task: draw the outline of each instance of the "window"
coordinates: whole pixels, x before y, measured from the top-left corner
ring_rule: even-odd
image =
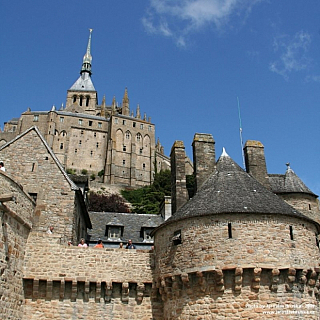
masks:
[[[33,121],[36,122],[38,122],[39,118],[39,115],[34,115]]]
[[[231,238],[232,238],[232,227],[231,223],[228,223],[228,237]]]
[[[294,240],[293,233],[293,227],[291,226],[289,226],[290,234],[290,239],[293,240]]]
[[[145,170],[146,166],[145,162],[144,164],[143,162],[143,170]]]
[[[75,149],[75,153],[77,153],[77,149]]]
[[[99,142],[97,142],[96,145],[97,149],[99,146]]]
[[[118,124],[118,118],[115,118],[114,122],[116,123],[114,124]]]
[[[79,145],[83,144],[82,143],[82,140],[79,140]]]
[[[139,132],[137,135],[137,141],[140,141],[141,139],[141,134]]]
[[[33,200],[35,203],[37,200],[37,193],[29,193],[29,195]]]
[[[119,240],[123,235],[123,227],[121,226],[106,226],[106,229],[105,236],[107,236],[109,240]]]
[[[175,231],[173,236],[172,239],[174,245],[177,245],[182,243],[181,238],[181,230],[176,230],[178,231]]]
[[[83,96],[80,96],[80,103],[79,101],[80,106],[82,106],[83,100]]]
[[[122,123],[124,125],[126,125],[126,120],[123,120]]]
[[[122,162],[123,166],[124,166],[126,161],[124,159]]]
[[[152,126],[149,126],[148,129],[148,131],[152,131]]]
[[[93,123],[93,121],[89,121],[89,126],[91,127]]]
[[[139,153],[142,154],[143,152],[143,148],[140,148]]]
[[[94,137],[96,137],[96,132],[94,132]]]
[[[153,237],[150,236],[151,232],[155,229],[151,227],[143,227],[141,230],[141,232],[140,237],[143,238],[143,242],[153,242]]]
[[[75,94],[73,97],[73,103],[75,103],[77,99],[77,96]]]
[[[133,127],[136,127],[136,122],[133,122]]]
[[[93,151],[90,151],[90,155],[92,156],[93,155]]]
[[[86,96],[86,106],[89,106],[89,102],[90,98],[89,96]]]
[[[126,150],[126,146],[124,144],[123,149],[124,153]]]
[[[140,129],[143,129],[143,124],[140,124]]]
[[[126,139],[130,139],[130,133],[128,132],[126,132]]]
[[[60,122],[63,123],[64,121],[64,117],[60,117]]]
[[[60,143],[60,150],[63,150],[63,143]]]
[[[102,123],[100,122],[98,122],[98,128],[102,128]]]
[[[82,125],[82,119],[79,119],[78,121],[79,125]]]

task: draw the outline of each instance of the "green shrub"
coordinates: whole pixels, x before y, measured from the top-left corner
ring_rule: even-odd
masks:
[[[104,175],[104,170],[102,170],[98,172],[98,176],[101,177]]]
[[[86,175],[88,172],[88,170],[86,169],[82,169],[81,172],[81,174]]]

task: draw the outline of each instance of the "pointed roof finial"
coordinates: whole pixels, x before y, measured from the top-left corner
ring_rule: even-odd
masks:
[[[93,29],[89,29],[90,32],[89,37],[86,53],[83,58],[83,62],[82,67],[80,74],[81,74],[84,72],[88,72],[91,76],[91,64],[92,60],[91,51],[91,36]]]
[[[222,157],[229,157],[229,156],[226,152],[225,148],[223,146],[223,150],[221,156]]]

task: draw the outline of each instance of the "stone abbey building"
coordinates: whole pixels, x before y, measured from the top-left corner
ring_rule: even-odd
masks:
[[[43,136],[65,169],[72,169],[79,174],[84,168],[88,173],[103,174],[103,181],[110,184],[119,184],[131,186],[141,186],[150,184],[153,180],[156,165],[158,170],[169,168],[169,159],[165,155],[159,141],[155,144],[155,126],[146,114],[141,115],[139,104],[134,112],[130,109],[127,87],[125,90],[121,105],[119,105],[114,96],[111,105],[107,105],[104,96],[100,105],[98,101],[98,95],[91,78],[91,30],[88,45],[83,60],[80,76],[67,92],[66,105],[58,110],[54,107],[49,111],[33,111],[29,109],[21,114],[20,118],[15,118],[5,123],[4,132],[0,133],[0,145],[4,144],[33,126],[37,126]]]
[[[264,147],[260,141],[247,141],[244,148],[246,170],[240,168],[224,150],[217,160],[213,135],[196,133],[193,140],[193,163],[196,192],[190,200],[186,188],[187,167],[184,143],[176,140],[171,149],[170,161],[172,189],[171,198],[171,216],[158,217],[158,224],[145,220],[140,229],[149,228],[150,249],[127,250],[118,248],[84,248],[76,246],[77,242],[94,228],[104,230],[107,238],[109,228],[119,228],[126,235],[125,224],[115,213],[107,224],[100,218],[88,212],[81,188],[71,180],[65,169],[70,161],[78,171],[70,143],[74,137],[78,146],[81,135],[92,138],[105,130],[106,146],[105,165],[94,170],[106,170],[104,178],[115,182],[139,185],[143,180],[138,179],[141,167],[125,180],[119,167],[124,168],[117,156],[121,154],[121,160],[131,159],[131,165],[137,168],[150,157],[139,151],[138,132],[144,144],[146,135],[151,139],[154,128],[150,122],[126,114],[126,91],[121,109],[116,107],[94,107],[90,104],[95,98],[94,89],[82,96],[81,87],[91,88],[90,69],[90,40],[80,77],[68,93],[66,109],[44,113],[24,113],[19,120],[6,123],[16,127],[15,132],[4,132],[0,139],[6,140],[0,147],[0,159],[5,162],[6,172],[0,171],[0,319],[21,320],[49,319],[128,320],[191,320],[320,319],[320,253],[319,249],[320,217],[318,197],[308,188],[288,165],[285,174],[270,174],[267,170]],[[131,156],[126,159],[123,142],[129,130]],[[134,214],[125,216],[126,220],[136,221]],[[71,121],[62,136],[64,121]],[[47,233],[48,226],[55,226],[52,234]],[[23,126],[30,115],[30,126]],[[158,150],[150,140],[150,149]],[[114,158],[109,160],[109,147]],[[97,130],[100,121],[104,130]],[[86,159],[89,168],[93,163]],[[70,240],[76,245],[68,246]],[[109,139],[116,145],[109,145]],[[119,137],[122,144],[116,143]]]

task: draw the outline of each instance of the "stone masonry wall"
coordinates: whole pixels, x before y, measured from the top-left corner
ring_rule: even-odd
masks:
[[[310,268],[319,266],[320,254],[316,239],[317,230],[313,224],[293,217],[278,215],[221,214],[182,220],[165,226],[155,233],[156,269],[160,276],[177,272],[190,272],[197,271],[203,268],[216,268],[244,266],[273,268],[278,267]],[[175,245],[171,240],[176,230],[181,230],[181,244]],[[292,230],[293,241],[291,239],[290,230]],[[231,227],[231,236],[228,232]]]
[[[278,215],[222,214],[187,219],[163,226],[155,233],[155,274],[154,281],[155,295],[160,294],[164,304],[164,312],[163,319],[229,319],[317,319],[319,312],[320,269],[319,265],[320,255],[316,239],[317,230],[314,224],[298,218]],[[180,230],[181,244],[173,242],[174,236]],[[278,313],[263,313],[264,309]],[[298,311],[307,312],[303,314]]]
[[[32,226],[31,218],[34,210],[35,204],[11,178],[0,172],[0,196],[9,195],[14,196],[14,200],[3,202],[0,206],[0,306],[0,319],[20,320],[22,316],[21,306],[24,298],[23,293],[23,283],[22,279],[23,273],[23,266],[26,244],[29,233]]]
[[[97,319],[140,320],[161,319],[162,312],[161,303],[151,300],[152,286],[152,276],[153,252],[146,250],[105,249],[73,247],[58,244],[59,240],[54,235],[32,234],[29,239],[26,253],[24,278],[25,292],[24,319]]]
[[[70,184],[40,139],[35,130],[31,130],[26,134],[9,145],[0,151],[1,157],[6,165],[6,172],[12,176],[18,182],[23,186],[25,192],[33,194],[37,196],[37,204],[35,212],[33,231],[46,231],[49,225],[53,225],[55,229],[55,233],[60,234],[67,239],[73,239],[74,213],[75,191],[71,190]]]

